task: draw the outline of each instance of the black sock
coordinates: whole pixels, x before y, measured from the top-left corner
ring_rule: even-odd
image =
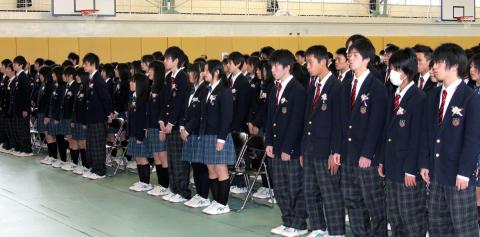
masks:
[[[168,188],[169,186],[169,170],[167,166],[167,168],[163,168],[162,166],[161,170],[162,176],[160,180],[161,180],[161,184],[159,180],[159,184],[165,188]],[[159,171],[157,167],[157,172]]]
[[[132,161],[132,156],[128,155],[124,156],[126,157],[128,161]]]
[[[144,183],[149,184],[150,184],[150,165],[143,165],[144,173],[144,177],[145,175],[144,180],[145,180]]]
[[[76,165],[78,165],[79,155],[79,150],[72,150],[71,148],[70,153],[72,162]]]
[[[143,172],[142,165],[137,164],[137,170],[139,178],[140,183],[141,182],[144,182],[144,177]]]
[[[210,183],[210,188],[212,195],[212,199],[218,202],[218,193],[219,189],[217,188],[219,188],[218,183],[218,179],[209,179]]]
[[[165,181],[163,179],[163,173],[164,171],[161,165],[155,165],[156,169],[157,178],[158,182],[158,184],[165,188],[169,188],[164,186]]]
[[[223,205],[227,205],[228,203],[229,194],[230,190],[230,179],[226,179],[228,180],[218,181],[218,202]]]
[[[65,146],[65,142],[66,142],[64,139],[64,135],[57,135],[56,138],[58,148],[61,160],[65,162],[66,160],[66,154],[67,146]]]
[[[196,190],[198,195],[199,195],[203,198],[207,199],[208,197],[210,186],[210,181],[208,177],[208,169],[206,165],[205,164],[197,163],[192,163],[193,174]]]
[[[84,149],[80,149],[80,154],[81,158],[82,166],[86,168],[90,168],[90,167],[87,161],[86,156],[86,150]]]
[[[48,152],[50,157],[54,157],[53,158],[57,159],[58,155],[57,157],[57,143],[55,142],[51,142],[53,143],[48,143],[47,147],[49,147]]]

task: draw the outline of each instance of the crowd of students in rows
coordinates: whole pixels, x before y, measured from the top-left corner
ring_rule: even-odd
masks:
[[[244,132],[252,136],[263,136],[266,145],[267,165],[272,177],[262,176],[263,185],[253,196],[267,199],[273,191],[267,184],[273,183],[275,201],[282,212],[282,224],[270,231],[274,234],[285,236],[345,236],[345,216],[347,211],[353,236],[387,236],[387,219],[391,226],[393,236],[432,236],[478,236],[476,201],[477,157],[480,152],[480,46],[465,51],[456,44],[443,44],[434,50],[424,45],[401,49],[393,44],[387,45],[380,61],[370,40],[362,35],[352,35],[344,47],[335,51],[335,59],[322,44],[294,54],[287,50],[265,47],[249,56],[233,51],[222,61],[199,58],[190,63],[185,53],[178,47],[169,47],[164,54],[157,52],[130,63],[101,64],[97,55],[90,53],[82,58],[83,67],[79,67],[80,57],[72,52],[62,65],[38,58],[30,68],[24,57],[18,56],[12,61],[5,59],[0,68],[3,78],[0,85],[0,134],[1,150],[19,156],[32,156],[29,121],[35,121],[35,127],[46,139],[49,154],[41,163],[73,172],[93,180],[106,177],[105,143],[112,140],[114,130],[107,125],[115,118],[127,119],[127,134],[121,138],[128,141],[127,155],[135,162],[139,178],[129,189],[202,210],[206,214],[219,215],[231,212],[228,205],[229,193],[246,193],[243,178],[230,179],[228,167],[234,164],[239,148],[234,146],[232,133]],[[152,185],[150,175],[152,165],[156,171],[158,185]],[[189,188],[189,178],[192,169],[195,186],[195,196]],[[67,162],[67,148],[70,152],[70,162]],[[258,165],[258,160],[251,160],[252,165]]]

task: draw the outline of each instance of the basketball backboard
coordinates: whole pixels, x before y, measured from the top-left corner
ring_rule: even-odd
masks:
[[[97,16],[116,16],[116,0],[52,0],[52,16],[80,16],[82,10],[97,10]]]
[[[441,3],[441,20],[444,21],[456,21],[458,17],[473,17],[475,20],[475,0],[442,0]]]

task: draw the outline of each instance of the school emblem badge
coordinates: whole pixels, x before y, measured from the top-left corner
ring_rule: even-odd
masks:
[[[361,106],[360,111],[362,114],[366,114],[367,111],[367,107],[365,106]]]
[[[282,113],[285,114],[287,113],[287,107],[282,107]]]
[[[327,109],[327,104],[322,104],[321,109],[322,111],[326,111]]]
[[[460,118],[453,118],[452,120],[452,124],[454,127],[458,127],[460,124]]]
[[[406,125],[406,121],[404,120],[400,120],[399,122],[399,126],[402,128],[404,128]]]

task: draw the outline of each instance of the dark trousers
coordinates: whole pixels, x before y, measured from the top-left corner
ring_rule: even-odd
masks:
[[[88,164],[90,164],[91,168],[91,172],[96,174],[102,176],[106,174],[106,168],[105,164],[106,158],[106,125],[103,123],[98,123],[96,124],[88,124],[87,129],[86,147],[87,159]]]
[[[328,160],[323,160],[306,153],[304,159],[304,186],[306,206],[309,219],[310,227],[313,230],[321,230],[325,231],[327,228],[330,235],[345,235],[345,210],[340,182],[340,174],[338,173],[333,177],[328,169]]]
[[[422,181],[417,179],[417,185],[414,187],[406,187],[404,183],[400,183],[389,180],[386,181],[387,212],[388,219],[392,229],[392,235],[396,237],[409,237],[426,236],[426,190],[425,185]]]
[[[303,185],[303,170],[298,159],[293,159],[289,161],[282,161],[280,157],[276,157],[271,159],[273,178],[275,189],[275,197],[282,214],[283,225],[289,227],[303,230],[307,228],[306,221],[307,215],[304,196]]]
[[[384,187],[382,178],[378,174],[377,167],[361,168],[358,166],[358,162],[353,162],[347,159],[347,161],[342,164],[341,181],[345,206],[348,212],[351,228],[355,237],[383,237],[387,236],[386,208]]]
[[[474,182],[470,180],[470,184],[468,188],[458,192],[455,186],[447,186],[439,184],[434,181],[431,185],[430,189],[429,212],[428,222],[429,228],[429,234],[433,237],[442,236],[468,237],[479,236],[479,233],[477,220],[476,195]]]
[[[189,188],[189,176],[190,166],[188,162],[182,160],[182,154],[183,142],[181,139],[178,131],[172,131],[172,133],[167,136],[167,148],[168,162],[169,170],[170,188],[173,193],[181,195],[183,198],[190,199],[191,197],[191,191]]]

